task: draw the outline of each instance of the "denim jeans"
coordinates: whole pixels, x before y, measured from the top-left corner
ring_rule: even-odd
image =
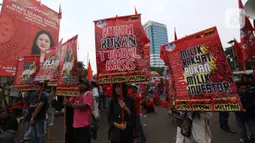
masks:
[[[137,124],[139,131],[140,138],[143,139],[145,138],[145,136],[142,124],[141,123],[140,115],[138,116],[137,117]]]
[[[33,128],[33,134],[35,135],[33,139],[32,143],[45,143],[45,139],[44,124],[45,120],[35,120],[34,122],[36,123],[32,126]]]
[[[29,122],[26,122],[26,131],[23,139],[26,140],[33,140],[34,134],[33,135],[34,131],[33,133],[33,128],[31,127]]]
[[[108,110],[109,106],[109,105],[111,101],[111,97],[106,97],[106,107]]]
[[[48,109],[48,116],[49,124],[52,125],[54,124],[54,106],[53,108],[51,104],[50,107]]]
[[[241,137],[244,141],[244,143],[249,143],[249,142],[246,126],[246,122],[244,117],[240,117],[236,116],[236,120],[239,128],[240,130]]]
[[[255,117],[250,117],[246,119],[246,122],[250,132],[251,132],[251,140],[254,141],[255,141]]]
[[[229,129],[230,129],[228,121],[229,113],[227,112],[219,112],[219,118],[220,128],[228,130]]]

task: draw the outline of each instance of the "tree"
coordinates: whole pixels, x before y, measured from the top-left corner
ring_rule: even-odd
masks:
[[[79,79],[80,78],[82,78],[82,71],[84,71],[84,74],[83,72],[85,78],[87,75],[87,69],[85,67],[85,63],[84,65],[83,61],[78,61],[77,64],[78,69],[77,70]]]
[[[164,74],[164,67],[150,67],[150,70],[153,71],[158,72],[160,75],[161,76],[165,75]]]

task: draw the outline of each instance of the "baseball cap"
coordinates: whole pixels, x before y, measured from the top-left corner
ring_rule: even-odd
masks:
[[[79,80],[81,82],[79,83],[84,83],[89,85],[89,87],[91,87],[91,83],[88,79],[84,78]]]
[[[136,87],[138,90],[138,86],[135,84],[131,84],[131,87]]]

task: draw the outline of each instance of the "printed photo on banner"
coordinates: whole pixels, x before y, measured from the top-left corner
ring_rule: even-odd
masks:
[[[28,90],[32,90],[34,89],[36,84],[35,83],[34,79],[40,67],[39,63],[40,61],[40,56],[26,56],[22,57],[19,57],[17,61],[17,68],[14,80],[14,87],[13,85],[14,90],[18,90],[23,91]]]
[[[45,55],[43,63],[40,67],[40,69],[38,73],[37,73],[35,78],[34,81],[48,81],[53,80],[54,76],[55,68],[54,63],[55,65],[56,53],[56,48],[53,48],[45,51]],[[41,61],[40,62],[41,64]]]
[[[242,110],[239,97],[237,93],[237,89],[233,79],[232,71],[230,69],[226,60],[221,43],[216,27],[214,27],[209,29],[196,33],[173,42],[166,44],[163,46],[166,57],[165,57],[171,72],[174,82],[176,109],[180,110],[189,111],[238,111]]]
[[[60,65],[59,71],[60,69],[60,74],[58,82],[58,86],[76,85],[79,81],[77,75],[77,44],[78,36],[79,35],[75,36],[63,44],[61,48],[61,53],[59,67]]]
[[[96,53],[98,76],[98,80],[99,84],[119,83],[128,82],[141,82],[147,80],[147,75],[149,72],[149,67],[148,56],[149,52],[145,47],[149,41],[141,24],[141,20],[140,15],[131,15],[129,16],[117,17],[94,21],[95,22],[96,44]]]
[[[23,0],[3,0],[3,3],[1,13],[1,20],[4,20],[1,25],[0,32],[0,48],[0,53],[2,53],[0,56],[0,76],[11,76],[15,75],[16,68],[15,65],[16,57],[32,55],[41,55],[41,65],[45,55],[45,51],[51,48],[53,48],[58,41],[59,34],[60,18],[58,13],[44,5],[40,5],[39,1]],[[1,35],[6,35],[2,37]]]

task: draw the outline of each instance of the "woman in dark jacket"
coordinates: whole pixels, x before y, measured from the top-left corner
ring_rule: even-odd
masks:
[[[126,84],[113,84],[113,95],[112,100],[111,100],[108,114],[109,132],[109,138],[111,141],[111,143],[133,143],[134,141],[134,133],[136,122],[136,114],[135,103],[133,99],[133,98],[128,95],[127,96],[128,91],[127,86]],[[121,85],[122,87],[122,92],[123,98],[121,98]],[[124,121],[122,121],[122,116],[123,114],[124,116]],[[122,112],[122,110],[124,110],[124,114]]]

